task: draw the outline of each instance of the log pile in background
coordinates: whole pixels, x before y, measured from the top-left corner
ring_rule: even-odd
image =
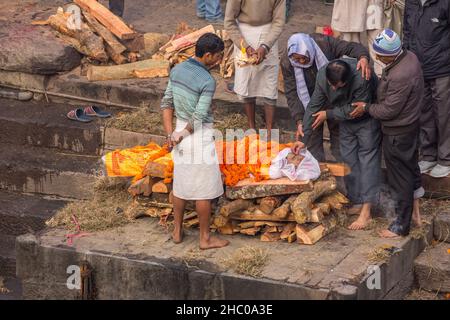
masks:
[[[154,61],[150,59],[145,59],[146,45],[152,46],[151,40],[144,34],[137,33],[121,19],[95,0],[73,0],[81,9],[82,16],[80,28],[76,28],[76,22],[71,13],[64,12],[63,8],[58,8],[57,13],[51,16],[45,21],[32,21],[36,25],[48,25],[57,31],[59,37],[70,44],[86,58],[83,65],[88,65],[86,71],[89,81],[112,80],[134,78],[145,78],[168,77],[170,69],[168,61]],[[159,41],[165,41],[168,37],[158,37]]]
[[[314,244],[335,229],[339,221],[338,217],[344,205],[348,203],[347,198],[337,191],[336,180],[332,175],[312,183],[298,183],[303,190],[295,192],[293,187],[294,183],[288,183],[284,185],[279,181],[256,183],[249,183],[245,186],[227,188],[227,195],[234,195],[233,199],[222,205],[213,220],[213,229],[220,233],[229,235],[238,233],[253,236],[259,236],[261,241],[268,242],[280,241],[295,242],[306,244]]]

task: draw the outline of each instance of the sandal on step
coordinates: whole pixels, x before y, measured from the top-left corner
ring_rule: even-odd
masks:
[[[83,109],[79,108],[77,109],[72,110],[67,114],[67,118],[71,120],[87,123],[93,121],[90,118],[85,116]]]
[[[111,114],[107,112],[101,110],[99,107],[95,106],[89,106],[84,108],[84,114],[87,116],[95,116],[101,118],[106,118],[111,117]]]

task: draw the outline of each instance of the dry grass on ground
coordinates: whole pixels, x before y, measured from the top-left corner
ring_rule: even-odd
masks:
[[[421,289],[415,289],[407,295],[404,299],[405,300],[449,300],[450,298],[450,294],[445,294],[437,292],[432,292]]]
[[[120,113],[116,116],[107,121],[107,126],[110,127],[122,130],[141,133],[149,133],[157,135],[165,135],[165,134],[162,122],[161,114],[153,112],[150,112],[147,108],[143,108],[137,111],[124,113]]]
[[[94,195],[92,200],[80,201],[70,203],[62,209],[52,218],[46,223],[50,227],[61,227],[73,231],[77,230],[72,218],[73,214],[79,222],[82,231],[91,232],[99,231],[122,226],[130,222],[128,218],[129,210],[145,210],[134,203],[132,198],[128,193],[126,188],[127,184],[126,180],[118,178],[99,177],[93,191]]]
[[[249,246],[247,246],[237,250],[231,255],[223,261],[225,266],[226,267],[231,269],[236,273],[253,277],[259,277],[261,274],[268,260],[269,256],[267,250],[261,248],[257,248]]]

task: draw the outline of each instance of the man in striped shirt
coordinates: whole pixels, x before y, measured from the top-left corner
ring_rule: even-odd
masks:
[[[210,235],[211,200],[220,197],[224,192],[219,165],[215,148],[211,106],[216,87],[216,82],[209,72],[209,68],[213,67],[223,59],[224,42],[212,32],[204,35],[197,41],[195,57],[188,60],[178,65],[172,70],[167,88],[161,104],[164,125],[167,135],[169,146],[173,147],[172,155],[174,163],[173,192],[174,218],[175,229],[172,236],[175,243],[181,243],[183,236],[183,218],[186,200],[195,201],[200,227],[200,249],[207,249],[225,247],[229,242]],[[173,119],[174,111],[177,120],[175,130],[173,126]]]

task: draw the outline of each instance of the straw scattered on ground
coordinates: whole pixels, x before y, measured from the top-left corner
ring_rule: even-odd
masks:
[[[450,299],[450,294],[444,294],[437,292],[432,292],[421,289],[415,289],[407,295],[404,299],[405,300],[441,300]]]
[[[120,113],[116,116],[112,118],[107,122],[107,126],[110,127],[122,130],[135,132],[142,133],[148,133],[158,135],[165,135],[161,115],[160,113],[150,112],[147,108],[143,108],[137,111],[125,113]]]
[[[247,246],[237,250],[231,255],[223,261],[225,266],[226,267],[231,269],[236,273],[253,277],[258,277],[261,275],[264,268],[267,262],[269,257],[268,253],[266,249],[251,247],[252,246]]]
[[[394,251],[394,247],[390,245],[382,245],[372,250],[368,255],[368,261],[372,263],[376,263],[378,264],[386,263],[392,255]]]
[[[82,231],[92,232],[105,230],[122,226],[130,222],[127,216],[132,216],[129,211],[132,210],[145,210],[136,204],[126,190],[127,181],[121,178],[117,178],[99,177],[94,187],[93,193],[94,195],[91,200],[72,202],[63,208],[52,218],[46,223],[50,227],[62,227],[72,231],[76,231],[76,226],[73,220],[73,216],[75,216],[80,226]]]

